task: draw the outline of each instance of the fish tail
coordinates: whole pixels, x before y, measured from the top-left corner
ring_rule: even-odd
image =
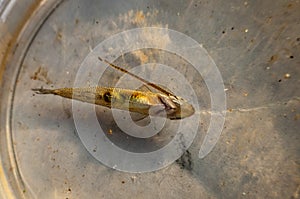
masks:
[[[37,88],[31,90],[33,91],[37,94],[55,94],[53,95],[57,94],[56,90],[52,89]]]

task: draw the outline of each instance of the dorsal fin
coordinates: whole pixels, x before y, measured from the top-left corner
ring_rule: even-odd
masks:
[[[151,92],[153,91],[145,84],[144,84],[138,88],[137,89],[138,91]]]
[[[130,72],[125,69],[115,65],[106,60],[101,58],[102,57],[98,57],[99,60],[106,63],[110,66],[116,69],[121,71],[122,72],[129,74],[131,76],[136,78],[137,79],[159,91],[170,96],[174,96],[174,94],[173,94],[165,89],[164,89],[161,87],[146,80]]]

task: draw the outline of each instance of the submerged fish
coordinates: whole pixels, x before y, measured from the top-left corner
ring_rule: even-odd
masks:
[[[62,97],[78,100],[80,101],[112,108],[120,109],[142,114],[146,116],[148,115],[155,116],[165,117],[172,120],[177,119],[182,119],[193,115],[195,111],[192,105],[188,103],[185,99],[175,95],[159,86],[133,74],[126,70],[104,60],[99,57],[99,60],[106,62],[110,66],[114,68],[130,75],[136,78],[145,83],[145,87],[151,87],[157,90],[159,92],[146,91],[142,91],[118,88],[106,87],[96,86],[98,87],[78,88],[69,88],[47,89],[41,88],[35,89],[31,89],[38,94],[49,94],[58,95]]]

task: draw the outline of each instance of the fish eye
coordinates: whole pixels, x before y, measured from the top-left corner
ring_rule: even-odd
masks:
[[[112,97],[110,92],[105,92],[103,96],[104,101],[110,103],[111,101],[111,99]]]

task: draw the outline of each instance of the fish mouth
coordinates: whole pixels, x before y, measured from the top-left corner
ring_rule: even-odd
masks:
[[[186,102],[182,104],[181,104],[179,109],[177,109],[179,110],[173,113],[174,114],[169,115],[169,119],[173,120],[177,120],[186,118],[192,116],[195,112],[195,111],[194,107],[190,104]]]

